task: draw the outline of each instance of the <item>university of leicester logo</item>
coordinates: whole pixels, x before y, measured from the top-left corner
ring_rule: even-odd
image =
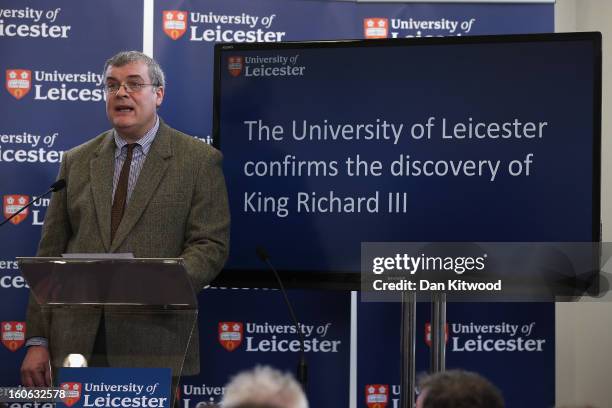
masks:
[[[238,77],[241,73],[243,69],[244,63],[244,58],[240,56],[231,56],[229,57],[228,58],[228,69],[230,74],[234,77]]]
[[[239,322],[219,322],[218,327],[218,339],[221,345],[228,351],[233,351],[238,348],[241,343],[243,339],[243,323]]]
[[[70,382],[65,382],[60,384],[60,388],[65,391],[65,397],[62,398],[63,403],[69,407],[70,407],[78,402],[81,396],[82,387],[82,383]]]
[[[366,403],[369,408],[384,408],[387,406],[389,399],[389,386],[382,384],[370,384],[365,387],[366,395]]]
[[[388,36],[389,23],[387,18],[365,18],[363,23],[364,29],[364,37],[367,39],[378,39],[387,38]]]
[[[18,100],[22,98],[30,91],[31,87],[31,70],[15,69],[6,69],[6,88],[10,94]]]
[[[176,40],[185,34],[187,27],[187,19],[188,15],[187,12],[178,10],[167,10],[162,12],[163,18],[163,30],[172,40]]]
[[[432,330],[431,325],[429,322],[425,324],[425,341],[428,347],[431,347],[432,341]],[[448,337],[449,329],[448,322],[445,327],[445,344],[449,343],[448,342]]]
[[[2,344],[6,347],[11,351],[14,352],[24,345],[25,341],[25,336],[26,326],[25,322],[9,321],[1,323],[1,336]]]
[[[4,195],[3,202],[3,212],[5,219],[10,217],[26,204],[29,200],[29,196],[25,195]],[[10,222],[16,225],[22,222],[27,216],[29,212],[29,209],[25,209],[25,210],[11,220]]]

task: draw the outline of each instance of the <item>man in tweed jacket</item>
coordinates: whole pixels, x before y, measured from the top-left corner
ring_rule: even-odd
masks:
[[[228,254],[229,228],[229,211],[220,153],[206,144],[169,127],[156,114],[164,95],[164,77],[158,63],[140,52],[121,52],[108,60],[105,66],[106,111],[113,128],[64,154],[59,176],[66,179],[67,187],[53,196],[45,218],[37,256],[59,256],[63,253],[133,253],[135,257],[182,258],[195,291],[199,291],[215,277],[223,266]],[[51,367],[60,367],[66,353],[79,353],[90,359],[95,342],[103,335],[109,365],[153,366],[163,363],[164,356],[147,356],[146,351],[152,342],[168,341],[168,334],[188,333],[189,321],[159,316],[144,321],[135,316],[126,316],[122,319],[108,314],[103,320],[100,309],[86,315],[59,311],[48,317],[30,296],[27,318],[28,349],[21,368],[22,382],[28,387],[50,385]],[[182,373],[193,374],[199,372],[198,342],[196,326]],[[186,339],[170,338],[169,347]]]

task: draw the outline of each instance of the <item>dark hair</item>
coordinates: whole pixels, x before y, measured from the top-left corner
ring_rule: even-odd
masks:
[[[504,403],[500,390],[483,377],[476,373],[460,370],[449,370],[424,377],[419,382],[419,387],[422,392],[426,392],[423,403],[423,408],[504,408]]]

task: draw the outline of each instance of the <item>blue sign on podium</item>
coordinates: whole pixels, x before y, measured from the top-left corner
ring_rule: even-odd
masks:
[[[171,370],[167,368],[62,368],[59,373],[59,387],[66,391],[66,395],[62,400],[64,406],[75,408],[125,407],[144,408],[169,408],[171,404],[170,396],[171,378]]]

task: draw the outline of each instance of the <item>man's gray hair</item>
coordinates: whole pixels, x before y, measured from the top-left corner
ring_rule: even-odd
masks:
[[[142,61],[147,65],[149,77],[153,85],[158,86],[165,87],[165,76],[163,71],[160,66],[155,60],[143,53],[138,51],[123,51],[116,54],[107,60],[104,66],[103,77],[106,77],[107,68],[111,66],[116,67],[121,67],[134,62]]]
[[[251,370],[237,374],[226,386],[221,404],[221,408],[254,407],[297,408],[308,408],[308,403],[305,395],[299,383],[289,374],[280,371],[268,366],[258,366]]]

